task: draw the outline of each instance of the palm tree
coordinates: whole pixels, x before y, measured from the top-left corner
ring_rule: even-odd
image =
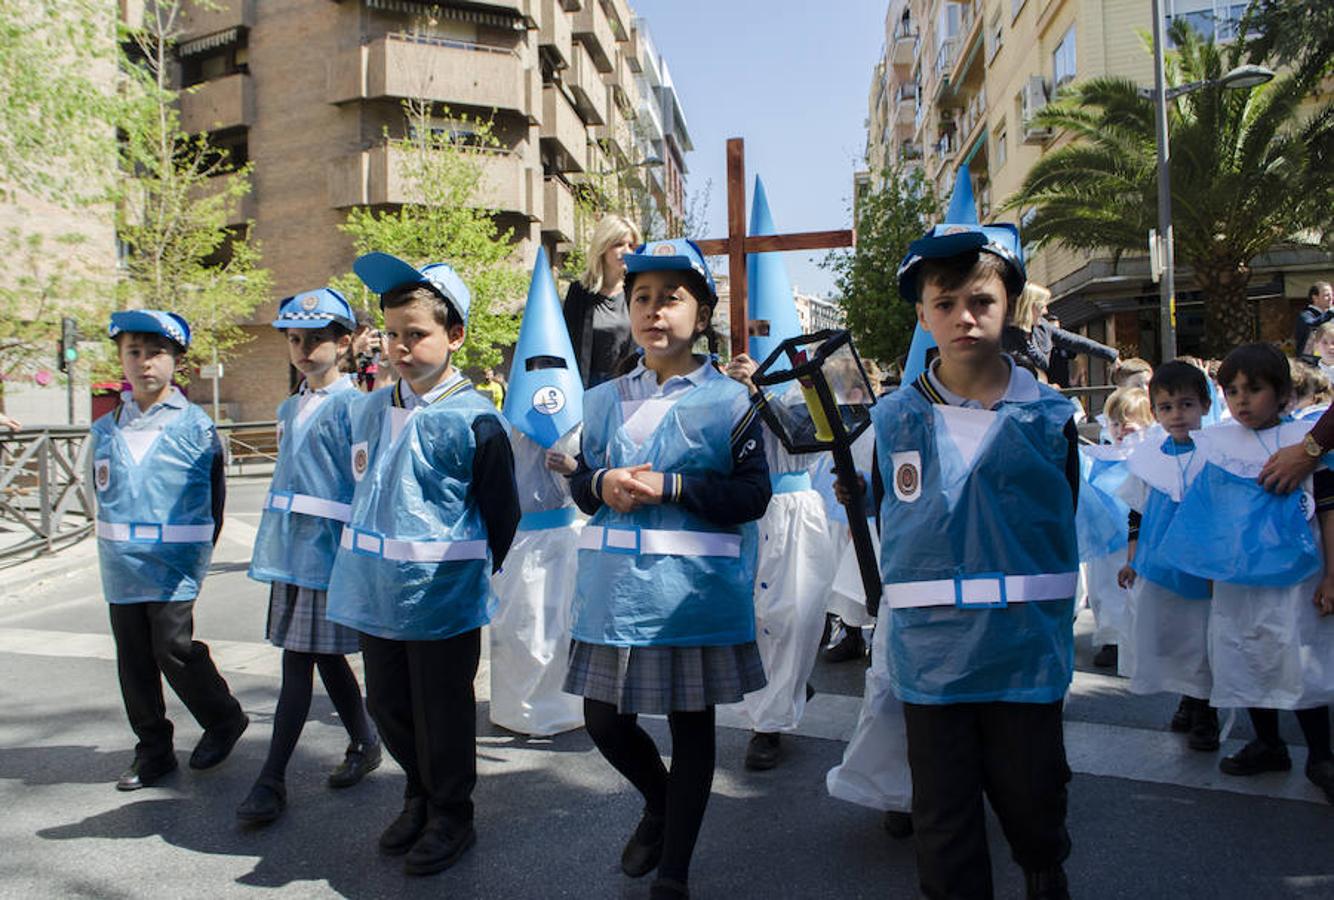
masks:
[[[1226,89],[1216,83],[1181,97],[1169,105],[1173,218],[1177,259],[1189,264],[1205,302],[1206,352],[1219,357],[1239,343],[1254,339],[1254,316],[1245,299],[1253,258],[1280,243],[1313,244],[1330,225],[1334,199],[1334,104],[1328,103],[1308,117],[1300,108],[1319,83],[1320,66],[1313,62],[1269,84],[1249,89]],[[1039,245],[1054,242],[1083,251],[1141,252],[1156,221],[1157,180],[1154,105],[1132,80],[1107,76],[1075,84],[1034,116],[1037,124],[1071,135],[1074,140],[1044,155],[1029,172],[1021,188],[1003,206],[1035,210],[1024,236]],[[1245,36],[1223,47],[1201,37],[1179,20],[1169,30],[1178,49],[1168,60],[1168,85],[1215,80],[1245,60]]]

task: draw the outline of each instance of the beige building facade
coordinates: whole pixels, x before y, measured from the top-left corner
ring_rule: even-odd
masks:
[[[1021,228],[1028,211],[1000,213],[997,208],[1018,189],[1034,163],[1063,139],[1035,126],[1030,117],[1069,82],[1111,74],[1152,87],[1152,60],[1142,36],[1152,29],[1150,0],[891,0],[886,11],[884,52],[874,71],[868,99],[866,171],[858,174],[853,193],[877,185],[879,173],[895,162],[920,167],[942,196],[948,197],[960,166],[969,164],[980,219],[1018,221]],[[1064,326],[1119,347],[1123,354],[1157,358],[1158,287],[1149,274],[1147,256],[1127,255],[1115,264],[1111,258],[1050,246],[1027,255],[1029,277],[1053,289],[1053,310]],[[1304,304],[1307,284],[1330,275],[1329,256],[1309,251],[1285,249],[1256,259],[1250,291],[1263,336],[1276,341],[1290,336],[1291,315]],[[1218,40],[1230,39],[1244,5],[1216,0],[1163,0],[1167,17],[1185,17],[1199,30],[1212,29]],[[1177,272],[1179,352],[1199,354],[1203,335],[1202,301],[1186,269]],[[1098,383],[1106,373],[1097,367],[1085,376]]]
[[[408,200],[398,152],[385,138],[407,136],[403,100],[429,99],[443,112],[431,126],[466,134],[468,118],[490,118],[499,145],[480,155],[484,175],[478,204],[497,211],[497,224],[515,234],[515,265],[529,267],[541,245],[557,265],[577,239],[575,188],[582,180],[623,173],[646,179],[666,215],[684,205],[680,182],[690,141],[665,62],[647,37],[647,26],[624,0],[514,0],[510,2],[425,3],[406,0],[218,0],[217,9],[193,11],[176,47],[183,85],[194,89],[181,97],[182,123],[254,166],[253,191],[234,212],[234,225],[252,220],[265,267],[273,273],[275,296],[244,326],[253,338],[227,367],[222,386],[224,417],[239,421],[267,419],[290,388],[285,346],[269,323],[280,298],[327,283],[330,277],[351,270],[352,242],[338,227],[354,206],[389,208]]]

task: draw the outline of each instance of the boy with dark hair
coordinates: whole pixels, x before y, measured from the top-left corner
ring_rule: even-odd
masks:
[[[404,810],[378,839],[382,853],[406,856],[405,871],[413,876],[435,873],[452,866],[475,841],[471,795],[476,781],[476,709],[473,685],[479,661],[481,627],[488,623],[493,602],[490,576],[503,563],[521,516],[507,431],[493,404],[476,392],[450,361],[464,342],[470,294],[462,279],[445,263],[416,268],[388,254],[372,253],[355,260],[354,271],[382,300],[389,354],[400,381],[365,397],[353,412],[351,454],[356,490],[329,587],[328,618],[361,632],[369,709],[386,747],[407,774]]]
[[[127,715],[138,739],[133,762],[117,781],[118,790],[130,791],[151,785],[178,767],[172,744],[173,725],[166,716],[161,684],[163,675],[205,731],[190,759],[192,769],[211,769],[226,758],[250,722],[211,659],[207,645],[193,639],[193,607],[222,526],[226,482],[221,447],[212,421],[173,385],[173,376],[191,342],[187,321],[172,312],[133,310],[113,313],[109,329],[131,388],[116,409],[93,422],[90,435],[98,511],[96,526],[101,574],[116,648],[119,679]]]
[[[1069,774],[1063,742],[1062,703],[1073,674],[1073,616],[1078,566],[1074,516],[1080,469],[1072,405],[1002,353],[1001,336],[1006,314],[1026,281],[1016,227],[972,221],[939,225],[912,245],[899,271],[900,294],[916,305],[918,321],[939,346],[939,357],[913,382],[877,403],[871,415],[877,444],[873,483],[881,530],[882,626],[889,629],[892,688],[904,704],[920,889],[924,897],[991,897],[992,879],[985,829],[984,794],[1000,819],[1016,860],[1026,873],[1028,897],[1068,897],[1063,862],[1071,849],[1065,822]]]

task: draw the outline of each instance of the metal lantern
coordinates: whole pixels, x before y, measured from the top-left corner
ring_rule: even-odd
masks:
[[[832,452],[835,474],[851,498],[846,505],[851,534],[866,595],[867,609],[874,616],[878,611],[881,592],[881,581],[865,510],[865,492],[859,480],[851,449],[852,443],[870,425],[870,410],[877,397],[847,330],[830,330],[783,340],[760,365],[751,380],[766,396],[760,411],[768,425],[790,453]]]

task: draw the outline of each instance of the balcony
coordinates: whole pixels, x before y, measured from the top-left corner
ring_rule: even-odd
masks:
[[[559,241],[575,241],[575,200],[572,190],[568,184],[556,178],[545,178],[544,183],[544,200],[541,230],[543,234],[553,236]]]
[[[250,75],[243,73],[238,73],[206,82],[184,91],[179,95],[180,123],[183,130],[192,134],[216,131],[227,128],[252,126],[254,119],[254,90]]]
[[[602,76],[603,81],[618,94],[621,99],[627,106],[631,104],[631,97],[636,89],[634,83],[634,75],[630,68],[627,53],[627,45],[619,44],[615,53],[615,64],[612,71]]]
[[[331,206],[341,209],[356,206],[378,206],[410,203],[416,200],[404,172],[408,151],[394,145],[382,144],[333,161],[329,174],[329,201]],[[497,152],[479,151],[474,156],[482,172],[475,205],[480,208],[530,216],[534,208],[533,201],[532,170],[527,168],[520,154],[510,151]]]
[[[581,171],[587,167],[587,134],[586,127],[573,106],[557,86],[550,84],[543,87],[542,125],[540,132],[541,143],[556,151],[558,157],[557,164],[561,171]]]
[[[913,122],[916,115],[917,105],[917,89],[915,83],[908,83],[899,86],[895,94],[895,120],[897,124],[909,124]]]
[[[917,52],[918,33],[909,20],[905,18],[896,26],[892,36],[892,45],[890,49],[892,65],[911,65],[916,58]]]
[[[558,68],[568,67],[571,63],[573,37],[570,21],[558,0],[541,0],[541,24],[538,37],[539,47],[546,48],[558,61]]]
[[[574,38],[582,43],[587,49],[599,72],[605,73],[612,70],[616,41],[615,35],[600,0],[586,0],[580,10],[574,14],[573,31]]]
[[[935,76],[942,81],[946,80],[953,66],[958,51],[959,43],[957,38],[948,38],[941,41],[937,51],[935,63]]]
[[[636,117],[640,131],[644,138],[650,141],[661,141],[664,135],[661,116],[655,95],[650,92],[647,96],[642,96],[638,104]]]
[[[923,155],[921,144],[914,142],[905,142],[899,146],[899,159],[903,161],[908,161],[921,160]]]
[[[232,29],[253,27],[255,19],[254,4],[253,0],[216,0],[217,9],[203,9],[192,3],[182,5],[180,25],[180,33],[176,36],[177,44],[187,44],[199,38]]]
[[[606,89],[586,47],[577,43],[572,50],[571,66],[563,73],[564,81],[574,100],[577,108],[585,123],[589,125],[597,125],[605,123]]]
[[[348,48],[332,56],[328,64],[327,102],[338,104],[363,99],[392,98],[422,98],[450,105],[517,112],[533,118],[532,72],[524,67],[518,54],[513,50],[444,39],[418,39],[389,34],[363,46]]]
[[[638,74],[642,71],[642,64],[640,56],[640,37],[638,28],[631,25],[628,40],[622,49],[626,56],[628,66],[633,73]]]

